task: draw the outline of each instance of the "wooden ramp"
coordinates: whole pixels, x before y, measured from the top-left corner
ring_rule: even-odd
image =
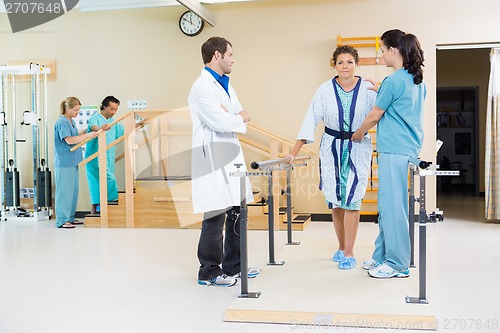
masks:
[[[323,326],[334,328],[365,328],[369,329],[386,328],[421,330],[437,330],[437,321],[431,304],[406,304],[405,296],[418,296],[418,271],[412,268],[410,278],[381,280],[370,278],[362,267],[361,258],[369,258],[373,249],[372,240],[356,245],[358,264],[355,269],[347,271],[339,270],[336,264],[331,261],[331,255],[334,251],[334,241],[321,239],[300,239],[300,246],[284,246],[276,256],[286,261],[284,266],[264,266],[259,277],[249,281],[249,292],[263,292],[258,299],[237,298],[226,311],[224,320],[230,322],[267,323],[286,324],[293,328],[314,328],[319,329]]]
[[[191,180],[180,180],[148,179],[135,181],[134,206],[134,228],[201,228],[202,214],[193,214],[191,199]],[[248,216],[248,230],[268,230],[268,224],[267,205],[250,205]],[[126,228],[126,215],[125,194],[119,193],[118,205],[109,205],[108,228]],[[310,216],[298,215],[294,213],[292,226],[292,230],[301,231],[310,221]],[[85,216],[85,227],[101,228],[100,216]],[[279,230],[286,230],[287,226],[284,212],[279,214]]]

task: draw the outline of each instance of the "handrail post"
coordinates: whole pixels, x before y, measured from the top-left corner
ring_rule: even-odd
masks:
[[[272,191],[273,199],[273,215],[274,217],[273,222],[273,226],[274,230],[279,230],[280,215],[279,212],[280,203],[279,178],[278,171],[274,170],[271,170],[273,179],[273,186],[268,190]],[[278,146],[278,142],[274,140],[270,140],[270,155],[271,159],[277,159],[279,156]]]
[[[247,231],[248,219],[246,197],[246,183],[248,175],[248,172],[239,170],[242,164],[236,163],[235,164],[237,171],[229,173],[231,176],[240,177],[240,213],[239,217],[240,227],[240,244],[241,282],[241,294],[237,297],[242,298],[258,298],[261,294],[261,292],[248,292],[248,240]]]
[[[100,205],[100,216],[101,228],[108,228],[108,223],[107,186],[107,161],[106,138],[106,132],[104,131],[98,135],[98,157],[99,171]]]
[[[286,198],[287,202],[286,206],[287,222],[287,245],[300,245],[300,241],[295,241],[295,243],[292,239],[292,204],[291,187],[290,180],[291,174],[290,169],[291,171],[291,165],[290,168],[286,168]]]
[[[134,158],[133,150],[133,146],[135,142],[135,113],[131,112],[125,119],[124,134],[124,144],[125,166],[125,184],[126,206],[125,205],[126,213],[126,228],[134,228],[135,224],[134,201],[134,195],[133,191],[134,187],[134,172],[133,172],[135,163]]]
[[[410,256],[410,263],[409,267],[415,268],[414,257],[415,253],[414,252],[415,230],[414,231],[415,225],[415,179],[414,181],[415,175],[418,171],[414,165],[410,163],[409,170],[410,173],[409,176],[409,227],[410,246],[411,251]]]

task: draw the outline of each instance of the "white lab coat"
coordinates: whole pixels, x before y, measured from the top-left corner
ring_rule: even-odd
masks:
[[[200,213],[218,210],[240,205],[240,178],[229,175],[236,170],[235,162],[241,164],[240,171],[247,171],[246,165],[239,140],[236,133],[246,133],[246,126],[241,116],[236,115],[243,110],[235,91],[229,84],[229,96],[219,83],[215,79],[211,73],[203,69],[200,76],[194,83],[191,89],[188,100],[193,127],[192,136],[192,159],[191,163],[192,177],[192,200],[194,213]],[[254,202],[251,186],[248,177],[246,177],[246,203]],[[223,109],[222,104],[228,112]]]

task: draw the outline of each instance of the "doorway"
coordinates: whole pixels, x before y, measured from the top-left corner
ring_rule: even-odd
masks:
[[[437,161],[442,170],[458,170],[461,175],[450,177],[439,177],[437,185],[438,195],[457,194],[475,196],[484,195],[485,126],[490,65],[489,56],[490,48],[437,50],[437,63],[436,122],[437,138],[444,142],[438,154]]]

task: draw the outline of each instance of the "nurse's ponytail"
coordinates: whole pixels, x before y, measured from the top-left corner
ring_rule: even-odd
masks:
[[[66,110],[70,109],[77,105],[81,105],[81,104],[80,100],[76,97],[69,97],[67,98],[61,102],[60,107],[61,114],[64,115],[66,111]]]
[[[402,39],[401,47],[401,52],[403,56],[403,64],[404,68],[408,70],[408,72],[414,76],[414,83],[418,85],[423,81],[423,68],[422,70],[424,59],[423,50],[421,49],[420,44],[416,36],[412,34],[406,34]]]
[[[412,34],[404,32],[398,29],[394,29],[385,32],[381,37],[381,39],[387,47],[391,47],[398,49],[403,59],[403,66],[409,73],[413,75],[413,82],[418,85],[423,81],[423,71],[424,53],[416,36]]]

